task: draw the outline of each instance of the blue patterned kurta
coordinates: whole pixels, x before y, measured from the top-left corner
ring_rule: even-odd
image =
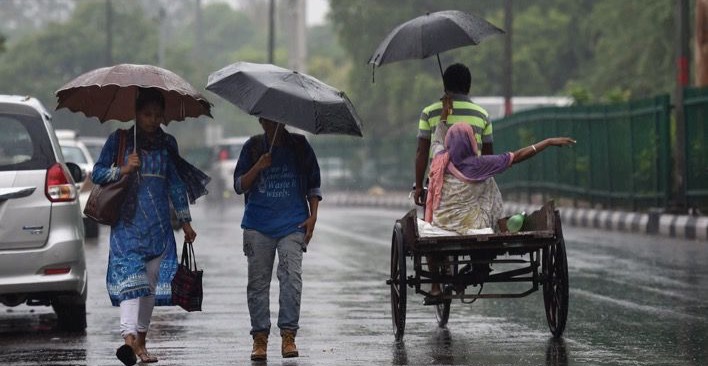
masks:
[[[178,175],[167,148],[154,150],[139,150],[141,164],[138,183],[135,215],[132,220],[126,220],[123,214],[117,223],[111,227],[108,269],[106,278],[108,293],[113,305],[118,306],[122,300],[146,296],[150,294],[145,265],[150,260],[164,254],[160,266],[155,295],[156,305],[171,305],[171,283],[177,268],[176,242],[170,220],[170,202],[174,208],[179,222],[191,222],[191,217],[189,211],[186,187]],[[120,177],[119,167],[112,167],[118,149],[119,133],[117,131],[110,135],[93,170],[92,179],[96,185],[115,181]],[[126,135],[126,151],[123,164],[127,164],[128,155],[133,151],[133,137],[131,129]],[[168,144],[172,144],[176,152],[176,142],[173,136],[168,136]]]

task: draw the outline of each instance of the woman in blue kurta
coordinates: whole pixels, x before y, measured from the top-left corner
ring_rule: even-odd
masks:
[[[196,235],[190,224],[191,218],[188,204],[207,192],[205,186],[209,179],[206,175],[182,159],[178,153],[176,140],[159,127],[163,121],[164,99],[159,90],[140,88],[136,102],[137,150],[134,143],[135,126],[129,130],[119,130],[110,135],[93,170],[92,177],[94,184],[104,184],[118,180],[121,175],[130,174],[131,182],[127,197],[122,207],[119,221],[111,227],[108,267],[106,280],[109,296],[113,305],[121,307],[121,334],[125,341],[115,355],[128,366],[137,362],[136,353],[143,363],[158,361],[145,349],[145,341],[154,305],[171,305],[171,282],[177,268],[176,244],[170,218],[170,206],[172,206],[181,225],[187,242],[192,242]],[[126,142],[122,167],[115,166],[121,137]]]

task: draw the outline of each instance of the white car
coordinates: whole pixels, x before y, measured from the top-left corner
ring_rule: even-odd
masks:
[[[23,96],[0,95],[0,194],[0,304],[11,307],[22,304],[33,305],[51,305],[57,315],[58,327],[63,330],[82,331],[86,328],[87,273],[84,249],[84,232],[76,184],[85,178],[80,167],[65,160],[50,121],[50,115],[38,100]]]
[[[91,219],[83,215],[83,211],[93,186],[91,179],[92,170],[95,163],[93,158],[90,152],[83,142],[78,138],[78,134],[72,130],[63,130],[59,129],[55,131],[63,154],[66,160],[76,163],[85,172],[86,176],[83,182],[78,182],[79,198],[81,205],[81,210],[84,223],[85,233],[85,238],[94,238],[98,236],[99,231],[97,223]]]
[[[211,197],[214,199],[219,199],[231,197],[234,192],[233,186],[234,180],[233,175],[239,156],[244,145],[250,137],[232,137],[219,140],[214,146],[213,151],[214,157],[211,172],[212,181],[209,188],[210,193],[207,197]]]
[[[318,159],[318,164],[320,169],[321,181],[322,186],[329,189],[346,188],[351,185],[354,179],[354,173],[346,165],[346,163],[342,157],[324,157]]]
[[[78,139],[85,145],[89,152],[94,162],[98,160],[103,147],[107,139],[108,138],[95,137],[79,136]]]

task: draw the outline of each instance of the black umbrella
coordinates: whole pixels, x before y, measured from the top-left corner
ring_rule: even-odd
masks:
[[[420,16],[401,24],[388,34],[386,38],[381,42],[368,62],[374,67],[397,61],[411,59],[423,59],[436,54],[442,75],[442,68],[438,54],[445,51],[469,45],[476,45],[489,36],[504,33],[504,31],[488,22],[484,19],[469,13],[455,10],[448,10]]]
[[[269,120],[290,125],[315,134],[341,134],[362,136],[362,124],[352,104],[344,93],[308,75],[279,67],[271,64],[260,64],[244,62],[237,62],[209,75],[206,88],[239,107],[248,114],[265,118]]]

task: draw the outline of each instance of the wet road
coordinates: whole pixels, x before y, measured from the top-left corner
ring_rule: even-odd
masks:
[[[570,304],[568,323],[563,340],[553,341],[547,328],[540,291],[522,299],[482,300],[470,305],[453,302],[448,329],[437,329],[433,308],[421,306],[422,297],[409,293],[406,332],[403,344],[396,344],[391,330],[388,278],[391,227],[404,212],[394,210],[327,207],[326,202],[321,208],[315,236],[305,256],[301,327],[297,338],[301,358],[283,360],[279,354],[280,343],[274,325],[267,363],[281,365],[708,365],[708,244],[564,227],[569,262]],[[240,217],[243,208],[237,204],[221,210],[203,204],[193,207],[194,226],[199,235],[196,245],[198,263],[205,271],[205,292],[203,313],[188,313],[176,308],[156,308],[149,338],[151,351],[161,358],[159,365],[248,365],[251,342],[246,301],[246,262],[241,249]],[[113,355],[119,343],[117,308],[111,307],[104,286],[107,247],[105,230],[98,239],[85,244],[90,271],[87,334],[75,335],[55,331],[56,318],[48,307],[0,307],[0,365],[120,365]],[[277,313],[277,280],[270,291],[273,322]]]

